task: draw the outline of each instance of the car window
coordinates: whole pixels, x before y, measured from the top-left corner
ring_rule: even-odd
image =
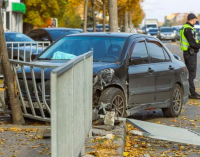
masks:
[[[148,64],[149,62],[148,55],[145,43],[146,42],[142,41],[138,43],[134,46],[134,47],[131,57],[132,58],[141,58],[142,60],[142,64]]]
[[[171,61],[170,57],[169,56],[169,55],[163,47],[164,56],[165,54],[166,61]]]
[[[164,62],[166,61],[165,58],[163,51],[162,45],[158,42],[156,41],[148,41],[147,44],[149,52],[150,50],[151,58],[151,62],[153,63]]]
[[[73,34],[80,33],[79,31],[75,30],[50,30],[49,33],[50,34],[53,41],[55,41],[60,38],[64,36],[69,34]]]
[[[35,30],[37,31],[32,31],[27,34],[27,36],[28,36],[33,39],[33,40],[38,41],[38,38],[39,30]]]
[[[39,35],[38,36],[38,41],[51,41],[51,40],[47,32],[43,30],[41,30]]]

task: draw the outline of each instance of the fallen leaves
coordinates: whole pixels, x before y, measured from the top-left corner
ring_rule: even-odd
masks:
[[[94,155],[98,157],[106,157],[115,156],[119,155],[117,151],[115,150],[120,147],[120,145],[116,143],[113,142],[113,139],[101,138],[97,138],[91,141],[93,143],[99,142],[95,145],[87,148],[95,149],[95,151],[92,151],[87,154],[89,154]]]

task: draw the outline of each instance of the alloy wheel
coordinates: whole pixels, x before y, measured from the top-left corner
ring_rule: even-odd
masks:
[[[178,113],[181,109],[182,101],[181,97],[182,95],[180,90],[178,89],[176,89],[173,94],[173,107],[174,111]]]
[[[121,97],[123,96],[117,95],[113,98],[112,105],[112,107],[115,111],[116,117],[123,117],[124,113],[124,107],[125,103],[123,98]]]

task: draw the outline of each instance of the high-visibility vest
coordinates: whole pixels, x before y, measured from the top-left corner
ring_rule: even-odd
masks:
[[[188,24],[184,24],[186,25],[183,25],[182,29],[180,31],[180,46],[182,51],[187,51],[189,46],[190,46],[190,45],[184,34],[185,29],[187,28],[191,28],[193,30],[196,35],[195,39],[196,37],[196,42],[199,43],[198,37],[196,33],[195,33],[195,29],[191,26]]]

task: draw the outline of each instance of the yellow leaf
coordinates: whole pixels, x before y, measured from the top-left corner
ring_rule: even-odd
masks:
[[[124,157],[125,156],[128,156],[129,154],[129,152],[123,152]]]

